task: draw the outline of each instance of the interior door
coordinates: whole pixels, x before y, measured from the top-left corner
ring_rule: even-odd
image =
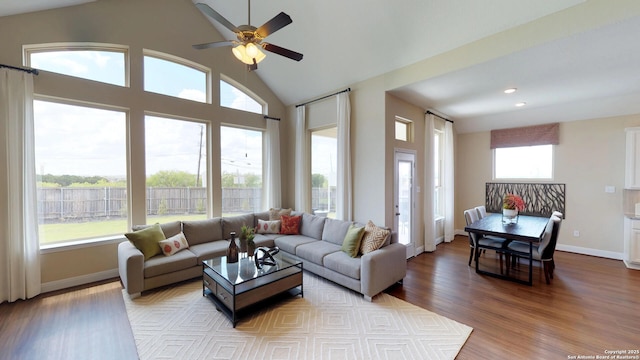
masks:
[[[414,189],[415,167],[416,156],[415,152],[406,150],[396,150],[395,155],[395,181],[394,185],[395,195],[395,218],[394,225],[398,235],[399,242],[407,247],[407,258],[415,256],[415,193]]]

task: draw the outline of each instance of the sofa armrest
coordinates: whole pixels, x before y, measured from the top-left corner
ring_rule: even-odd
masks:
[[[143,291],[144,283],[144,257],[141,251],[128,241],[123,241],[118,246],[118,268],[120,277],[125,288],[128,294],[138,294]]]
[[[372,252],[363,255],[361,259],[361,293],[368,297],[372,297],[397,282],[402,280],[406,275],[407,264],[406,263],[406,247],[398,243],[393,243]]]

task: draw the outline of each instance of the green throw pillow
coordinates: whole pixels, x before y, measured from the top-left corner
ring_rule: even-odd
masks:
[[[349,228],[344,238],[341,250],[348,254],[349,256],[354,258],[357,257],[360,248],[360,244],[364,233],[364,227],[357,227],[352,224]]]
[[[124,234],[133,244],[137,248],[143,253],[145,261],[154,256],[162,253],[159,242],[166,238],[159,224],[155,224],[144,229]]]

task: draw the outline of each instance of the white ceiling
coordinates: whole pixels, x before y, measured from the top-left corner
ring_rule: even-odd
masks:
[[[251,5],[251,25],[258,27],[281,11],[291,15],[293,23],[268,37],[268,42],[303,53],[304,60],[297,62],[269,53],[264,61],[260,63],[257,73],[286,105],[295,104],[351,86],[361,81],[405,67],[487,37],[585,2],[585,0],[403,0],[391,2],[386,0],[270,0],[254,1]],[[391,89],[392,93],[425,109],[432,109],[455,120],[457,132],[468,132],[541,123],[640,113],[640,47],[634,36],[640,33],[640,18],[633,18],[597,29],[579,33],[462,69]],[[0,16],[91,2],[86,0],[0,0]],[[237,26],[247,24],[247,2],[239,0],[191,0],[205,2]],[[216,40],[215,30],[228,40],[236,37],[228,30],[213,20],[212,34],[193,34],[190,38],[194,44]],[[507,96],[501,91],[512,85],[520,90]],[[527,101],[526,107],[515,108],[514,104],[519,101]],[[202,51],[229,51],[228,47]]]

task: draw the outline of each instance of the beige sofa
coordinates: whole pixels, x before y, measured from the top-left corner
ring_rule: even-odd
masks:
[[[300,235],[257,234],[254,240],[257,246],[278,246],[280,250],[303,262],[304,269],[362,294],[369,301],[376,295],[395,283],[402,281],[406,274],[406,247],[398,243],[395,234],[390,232],[382,247],[369,253],[352,258],[341,250],[343,240],[351,222],[331,219],[306,213],[298,214],[302,216],[299,229]],[[189,244],[189,249],[178,252],[170,256],[160,255],[152,257],[145,261],[142,253],[129,241],[120,242],[118,249],[119,272],[123,285],[132,297],[139,296],[143,291],[185,280],[202,276],[202,261],[213,257],[225,255],[229,244],[229,234],[233,231],[240,235],[240,229],[243,225],[256,226],[259,220],[269,220],[269,211],[238,216],[217,218],[198,221],[186,221],[161,224],[161,228],[167,237],[183,232]],[[144,226],[136,226],[133,230],[139,229]]]

